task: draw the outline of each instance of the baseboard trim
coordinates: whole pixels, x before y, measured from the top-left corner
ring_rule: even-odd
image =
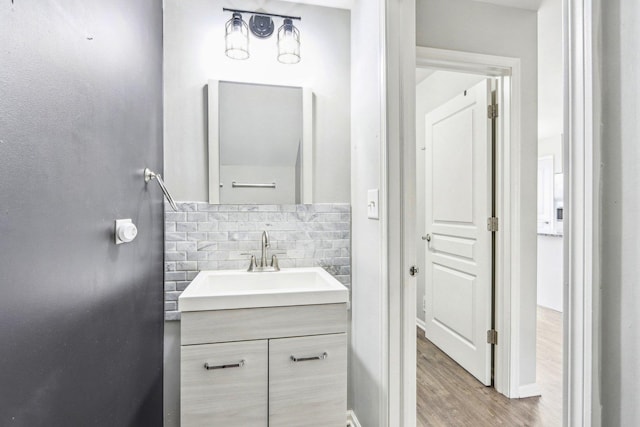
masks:
[[[532,384],[528,384],[520,386],[518,390],[519,392],[519,398],[526,398],[530,397],[541,396],[541,391],[537,383],[530,383]]]
[[[426,325],[425,326],[425,321],[421,320],[420,318],[416,318],[416,322],[417,326],[418,327],[424,331],[425,331]]]
[[[357,418],[353,410],[348,410],[347,413],[347,418],[348,426],[351,427],[362,427]]]

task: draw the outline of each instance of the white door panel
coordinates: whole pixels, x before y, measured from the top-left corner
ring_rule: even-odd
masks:
[[[473,219],[473,162],[473,105],[465,105],[462,110],[453,112],[449,115],[432,124],[432,176],[438,178],[432,180],[433,190],[433,217],[434,221],[470,223]],[[454,193],[459,197],[450,197]]]
[[[459,338],[472,344],[474,339],[473,332],[473,319],[468,314],[473,312],[473,308],[475,281],[476,277],[450,268],[443,265],[433,264],[433,320],[439,323],[441,327],[445,328],[447,332],[455,335]],[[450,298],[451,294],[456,294],[456,299]]]
[[[491,97],[491,81],[487,79],[430,113],[426,117],[425,181],[426,201],[426,232],[432,237],[427,243],[426,258],[425,323],[426,337],[484,384],[491,385],[491,347],[486,342],[486,332],[491,326],[491,254],[492,250],[491,234],[487,229],[487,218],[491,216],[491,128],[487,113]]]

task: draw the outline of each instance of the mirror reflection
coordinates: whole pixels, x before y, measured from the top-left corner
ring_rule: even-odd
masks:
[[[304,183],[304,159],[312,153],[305,151],[304,136],[303,89],[299,87],[270,85],[225,81],[210,81],[210,109],[217,110],[217,120],[210,120],[210,151],[219,158],[210,158],[210,192],[218,194],[211,194],[210,203],[233,204],[296,204],[303,203]]]

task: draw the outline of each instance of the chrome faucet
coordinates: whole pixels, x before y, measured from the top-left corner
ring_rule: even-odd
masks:
[[[269,240],[269,236],[266,230],[264,230],[262,236],[262,241],[261,250],[262,248],[260,266],[261,267],[263,268],[267,266],[267,259],[266,261],[267,253],[267,249],[270,245]]]
[[[254,255],[250,254],[245,255],[251,255],[250,265],[247,271],[252,272],[268,272],[279,271],[280,269],[278,264],[278,260],[275,254],[272,255],[271,261],[271,265],[268,265],[267,261],[268,255],[268,250],[266,249],[270,247],[269,235],[266,230],[262,233],[261,253],[261,257],[259,265]]]

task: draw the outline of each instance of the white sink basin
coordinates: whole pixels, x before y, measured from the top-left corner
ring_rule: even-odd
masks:
[[[277,272],[215,271],[201,271],[185,290],[179,298],[179,308],[181,312],[263,307],[343,303],[348,301],[348,289],[322,268],[299,268],[283,269]]]

